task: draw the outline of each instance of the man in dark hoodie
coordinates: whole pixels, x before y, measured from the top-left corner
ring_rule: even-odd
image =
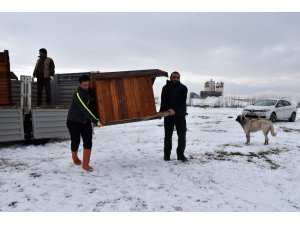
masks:
[[[93,132],[91,123],[93,123],[100,127],[101,125],[100,121],[94,114],[92,109],[94,109],[92,92],[89,90],[89,86],[90,78],[88,75],[83,75],[79,77],[79,85],[74,94],[70,108],[68,112],[67,121],[67,126],[69,130],[71,138],[71,146],[72,158],[75,165],[81,165],[81,161],[78,157],[78,150],[80,142],[80,136],[82,137],[84,150],[83,151],[83,157],[82,168],[87,171],[92,172],[93,168],[89,166],[92,144],[92,136]]]
[[[161,99],[161,103],[160,112],[167,111],[169,112],[169,116],[164,117],[164,129],[165,133],[164,142],[164,160],[169,162],[172,148],[172,138],[174,127],[175,125],[177,130],[178,140],[177,155],[177,159],[183,162],[188,161],[184,154],[185,149],[186,145],[186,121],[185,117],[187,114],[187,110],[186,103],[188,88],[180,82],[180,74],[176,71],[171,74],[170,81],[168,79],[166,85],[162,88]]]

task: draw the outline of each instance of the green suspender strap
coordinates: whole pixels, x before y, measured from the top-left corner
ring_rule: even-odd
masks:
[[[91,111],[89,109],[84,103],[80,97],[79,93],[77,91],[77,97],[83,106],[88,112],[95,120],[99,121],[99,119],[95,117]]]

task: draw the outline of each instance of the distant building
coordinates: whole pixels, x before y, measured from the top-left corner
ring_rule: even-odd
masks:
[[[194,92],[190,92],[190,98],[197,99],[201,98],[200,97],[199,95]]]
[[[209,81],[205,82],[204,89],[204,91],[215,91],[215,80],[214,82],[211,78],[211,81]]]
[[[223,96],[224,87],[224,83],[222,82],[215,84],[215,80],[214,82],[212,79],[209,81],[205,82],[204,87],[204,91],[201,91],[200,94],[200,98],[212,97],[216,97]]]
[[[201,91],[200,94],[200,98],[213,97],[217,97],[222,96],[222,92],[212,91]]]
[[[223,82],[218,83],[220,82],[217,82],[216,87],[216,92],[222,92],[223,94],[224,84]]]

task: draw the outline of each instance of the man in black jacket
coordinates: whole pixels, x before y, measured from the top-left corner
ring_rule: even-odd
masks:
[[[91,172],[93,168],[89,166],[92,144],[92,136],[93,132],[91,123],[93,123],[100,127],[101,125],[100,120],[93,114],[92,94],[89,89],[89,85],[90,79],[88,75],[83,75],[79,77],[79,85],[74,94],[70,108],[68,112],[67,121],[67,126],[69,130],[71,138],[71,149],[73,162],[77,165],[81,165],[81,161],[78,157],[78,150],[80,142],[80,136],[82,137],[84,150],[83,153],[83,159],[82,166],[84,170]]]
[[[186,103],[188,88],[180,82],[180,74],[176,71],[171,74],[170,81],[168,79],[166,85],[162,88],[161,99],[161,105],[160,112],[167,111],[169,112],[169,116],[164,117],[164,129],[165,133],[164,144],[164,160],[169,162],[172,148],[172,138],[174,127],[175,125],[177,130],[178,140],[177,155],[177,159],[183,162],[188,161],[184,154],[185,149],[186,145],[186,121],[185,117],[187,114],[187,110]]]

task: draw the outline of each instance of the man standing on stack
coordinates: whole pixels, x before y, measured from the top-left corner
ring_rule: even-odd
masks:
[[[51,92],[50,81],[52,81],[55,73],[55,68],[54,61],[49,57],[47,57],[47,51],[44,47],[39,50],[39,58],[37,61],[33,74],[32,81],[36,78],[37,78],[37,106],[40,106],[42,103],[42,97],[43,87],[45,87],[46,95],[46,102],[49,107],[51,104]]]

